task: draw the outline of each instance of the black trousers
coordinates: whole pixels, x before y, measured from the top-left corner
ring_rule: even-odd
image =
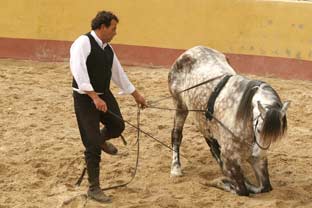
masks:
[[[105,140],[113,138],[119,137],[125,128],[125,124],[122,120],[117,118],[109,113],[105,113],[96,109],[95,105],[92,100],[88,95],[84,94],[80,94],[74,90],[73,92],[74,104],[75,112],[80,133],[82,141],[85,147],[85,156],[86,162],[90,162],[99,163],[101,160],[101,150],[100,145],[104,143]],[[106,102],[108,109],[121,118],[122,116],[117,102],[111,91],[107,91],[109,92],[98,96]],[[105,126],[106,130],[101,133],[100,128],[100,122]]]

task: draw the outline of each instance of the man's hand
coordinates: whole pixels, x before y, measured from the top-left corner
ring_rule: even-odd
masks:
[[[147,107],[148,107],[146,103],[145,99],[136,89],[132,94],[132,95],[134,98],[136,102],[140,107],[140,108],[144,108],[143,109]]]
[[[101,111],[105,112],[107,111],[107,107],[106,102],[99,97],[94,99],[93,100],[93,101],[97,109]]]
[[[107,111],[107,107],[106,102],[99,97],[94,91],[89,91],[85,93],[89,94],[87,95],[91,97],[97,109],[101,111],[105,112]]]

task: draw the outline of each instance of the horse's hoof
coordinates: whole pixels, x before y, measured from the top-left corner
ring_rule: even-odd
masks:
[[[171,172],[170,176],[173,177],[179,177],[183,176],[182,172]]]
[[[269,186],[262,189],[261,192],[262,193],[264,193],[272,191],[273,189],[271,185],[269,185]]]
[[[236,191],[236,194],[240,196],[249,196],[249,194],[250,194],[248,190],[247,189],[245,190],[240,190]]]
[[[183,175],[181,169],[179,168],[173,168],[170,173],[170,176],[173,177],[181,177]]]

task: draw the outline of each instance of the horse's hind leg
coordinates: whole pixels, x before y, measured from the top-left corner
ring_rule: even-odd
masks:
[[[253,193],[261,193],[268,192],[272,190],[272,188],[269,177],[268,166],[267,158],[265,157],[262,158],[258,157],[251,157],[248,161],[251,165],[255,173],[259,186],[257,187],[247,182],[246,183],[247,188]]]
[[[223,163],[220,157],[220,146],[216,139],[215,139],[212,137],[206,138],[205,136],[205,139],[207,143],[210,148],[210,150],[213,156],[216,160],[222,169]]]
[[[183,135],[182,134],[184,124],[188,113],[187,109],[180,104],[176,104],[177,108],[175,115],[174,122],[174,126],[172,130],[171,139],[173,151],[172,163],[171,168],[171,176],[180,176],[182,175],[180,158],[180,154],[179,150],[182,140]]]

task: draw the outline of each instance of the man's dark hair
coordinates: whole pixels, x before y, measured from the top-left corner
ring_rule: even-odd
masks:
[[[103,23],[106,27],[109,27],[111,23],[111,19],[112,21],[113,19],[117,22],[119,22],[119,21],[118,17],[111,12],[107,11],[101,11],[97,13],[96,17],[92,20],[91,25],[92,30],[99,29]]]

